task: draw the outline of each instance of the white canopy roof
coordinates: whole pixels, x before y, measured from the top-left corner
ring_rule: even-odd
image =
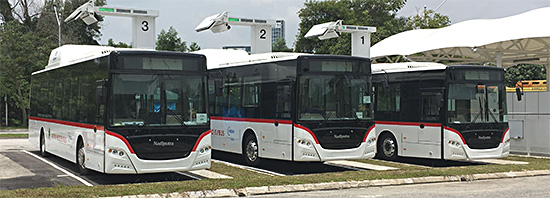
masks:
[[[444,28],[411,30],[394,35],[379,42],[371,48],[371,57],[374,59],[397,55],[402,55],[413,61],[429,61],[438,62],[443,60],[454,61],[461,63],[491,63],[505,67],[516,65],[520,63],[549,64],[550,58],[550,26],[547,21],[550,17],[550,7],[534,10],[513,16],[497,19],[484,19],[464,21]]]

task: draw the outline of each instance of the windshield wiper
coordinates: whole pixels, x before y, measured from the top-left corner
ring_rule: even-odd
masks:
[[[331,111],[327,114],[329,115],[324,116],[324,120],[323,121],[319,123],[318,127],[321,127],[330,117],[334,111]],[[337,103],[336,101],[332,106],[331,109],[334,109]],[[325,113],[326,111],[328,109],[325,109]],[[321,115],[323,115],[322,113]]]
[[[158,114],[162,111],[162,107],[158,107],[160,108],[156,110],[158,111],[155,111],[144,120],[142,127],[143,127],[149,124],[149,120],[151,120],[154,116]]]
[[[480,97],[478,98],[479,104],[479,109],[480,109],[478,113],[474,118],[467,126],[465,129],[465,130],[469,128],[471,125],[475,123],[475,122],[483,113],[482,98]]]
[[[181,123],[181,125],[185,127],[188,131],[190,131],[189,127],[185,124],[183,120],[172,110],[168,108],[167,107],[167,112],[169,112],[177,121]]]

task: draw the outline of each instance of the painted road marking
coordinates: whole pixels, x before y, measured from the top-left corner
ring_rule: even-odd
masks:
[[[375,170],[380,171],[393,170],[397,170],[398,168],[391,167],[387,166],[376,165],[353,161],[343,160],[336,160],[332,161],[329,161],[325,162],[325,164],[341,166],[345,167],[349,167],[362,169]]]
[[[81,178],[62,168],[47,160],[32,153],[25,150],[23,150],[21,151],[32,156],[42,161],[56,169],[60,171],[73,178],[87,186],[93,186],[92,184]]]
[[[286,175],[279,173],[274,172],[266,170],[253,167],[246,166],[232,163],[219,160],[212,159],[213,162],[220,163],[230,166],[246,170],[250,171],[267,175],[272,176],[286,176]]]

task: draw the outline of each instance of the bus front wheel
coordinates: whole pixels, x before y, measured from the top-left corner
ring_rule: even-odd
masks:
[[[393,160],[397,159],[398,146],[397,143],[396,139],[390,134],[386,133],[381,136],[378,140],[377,157],[384,160]]]
[[[77,148],[77,167],[78,165],[80,175],[85,175],[89,172],[88,171],[85,166],[86,157],[84,144],[83,143],[82,141],[78,141]]]
[[[255,166],[259,165],[260,160],[259,157],[259,148],[257,140],[254,135],[247,135],[245,139],[243,146],[243,156],[245,160],[245,161],[248,165]]]

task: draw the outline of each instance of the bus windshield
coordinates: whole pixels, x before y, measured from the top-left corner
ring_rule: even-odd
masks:
[[[453,83],[449,84],[448,101],[448,119],[449,123],[459,124],[464,123],[494,123],[507,122],[506,100],[504,84],[490,83]]]
[[[206,124],[208,119],[204,102],[204,77],[200,76],[183,76],[163,74],[113,74],[113,91],[111,101],[111,115],[109,120],[111,126],[182,126]]]
[[[300,77],[299,82],[299,120],[334,120],[357,119],[372,119],[371,99],[368,91],[370,87],[367,76],[347,74],[329,75],[324,74],[322,75],[305,75]]]

